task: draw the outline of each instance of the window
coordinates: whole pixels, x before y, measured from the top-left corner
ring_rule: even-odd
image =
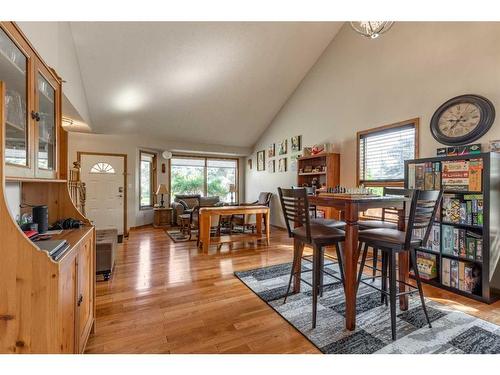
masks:
[[[99,174],[115,174],[115,170],[114,169],[110,164],[103,162],[98,162],[91,167],[90,172],[90,173]]]
[[[155,199],[154,193],[154,189],[156,185],[156,154],[140,151],[140,189],[139,193],[140,201],[140,208],[143,209],[153,207]]]
[[[357,135],[357,148],[358,152],[357,167],[357,179],[358,185],[362,184],[368,186],[378,194],[382,194],[384,186],[404,186],[404,160],[418,158],[418,130],[419,120],[418,118],[359,132]],[[380,219],[382,215],[382,209],[369,209],[363,213],[363,216],[369,218]],[[386,220],[396,220],[398,219],[387,215]]]
[[[176,194],[198,194],[202,196],[219,196],[220,200],[224,202],[237,202],[238,198],[236,192],[231,197],[230,188],[230,184],[237,186],[238,172],[238,159],[233,159],[202,157],[175,156],[170,161],[170,191],[173,199]]]
[[[418,157],[418,118],[372,129],[366,131],[358,132],[357,137],[358,142],[357,179],[358,185],[362,184],[366,186],[378,187],[389,186],[402,186],[404,181],[404,161],[408,159],[413,159]]]

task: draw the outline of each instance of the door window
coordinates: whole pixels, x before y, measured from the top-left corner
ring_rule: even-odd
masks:
[[[102,162],[98,162],[91,167],[90,172],[90,173],[99,174],[115,174],[115,169],[108,163]]]

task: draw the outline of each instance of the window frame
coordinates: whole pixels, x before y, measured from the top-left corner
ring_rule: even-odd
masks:
[[[155,206],[156,202],[155,188],[157,185],[157,154],[153,152],[149,151],[140,150],[139,153],[139,196],[138,194],[139,200],[139,210],[150,210]],[[151,205],[141,205],[142,189],[141,183],[142,175],[141,168],[142,158],[143,155],[147,155],[152,157],[150,173],[150,199]]]
[[[178,158],[204,159],[204,174],[203,197],[207,197],[208,183],[208,160],[228,160],[235,161],[236,163],[235,183],[236,187],[235,198],[235,204],[239,204],[240,191],[239,187],[240,187],[239,181],[240,177],[240,158],[236,157],[218,156],[211,156],[192,154],[174,153],[171,158],[168,162],[168,171],[169,191],[172,195],[172,189],[171,184],[172,180],[171,175],[172,168],[171,159]]]
[[[414,159],[419,158],[419,118],[413,118],[411,119],[402,121],[357,132],[356,139],[357,137],[356,148],[356,186],[359,186],[361,182],[360,173],[360,142],[362,137],[375,133],[382,133],[386,130],[388,132],[396,128],[402,128],[413,124],[415,131],[414,137],[415,147]],[[363,181],[364,186],[371,187],[404,187],[404,178],[398,180],[389,180],[367,181]]]

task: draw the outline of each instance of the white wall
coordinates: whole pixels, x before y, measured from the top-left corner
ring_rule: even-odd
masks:
[[[20,215],[21,194],[20,183],[16,182],[5,182],[5,197],[9,210],[11,216],[12,216],[13,220],[17,220]]]
[[[91,123],[85,91],[80,72],[80,69],[74,45],[73,38],[70,26],[68,22],[18,22],[18,24],[34,47],[48,65],[54,68],[64,81],[63,86],[63,93],[74,108],[72,107],[63,101],[63,114],[67,115],[73,118],[75,117],[74,109],[78,112],[82,120],[90,125]]]
[[[387,34],[376,40],[367,39],[357,35],[346,23],[256,144],[253,155],[254,169],[246,171],[246,190],[248,199],[254,199],[260,191],[270,191],[276,194],[278,186],[290,186],[296,182],[296,172],[277,173],[257,172],[255,166],[255,151],[266,149],[269,143],[296,135],[302,135],[304,146],[325,142],[332,143],[334,151],[341,153],[341,183],[348,186],[354,186],[356,179],[356,132],[362,130],[416,117],[420,117],[420,157],[434,156],[439,145],[432,137],[429,130],[429,123],[432,115],[439,105],[454,96],[470,93],[483,95],[491,100],[500,112],[500,23],[398,22]],[[500,139],[499,114],[491,130],[479,141],[487,149],[489,139]],[[272,224],[283,226],[280,209],[274,209],[272,217]],[[277,207],[276,196],[272,204]]]
[[[128,208],[128,214],[127,219],[129,228],[153,223],[153,214],[152,210],[139,210],[139,150],[158,152],[158,161],[158,183],[164,183],[168,185],[168,167],[165,174],[161,173],[161,164],[167,161],[161,157],[161,151],[166,150],[181,150],[185,152],[196,152],[205,154],[226,156],[228,155],[239,156],[244,155],[245,149],[221,146],[197,145],[181,144],[140,136],[91,134],[70,132],[68,139],[69,143],[68,147],[70,168],[72,166],[72,162],[77,160],[77,151],[112,153],[127,154],[127,159],[128,183],[127,188],[128,198],[127,202]],[[240,178],[239,185],[241,189],[240,194],[240,200],[244,199],[245,190],[244,177],[244,169],[240,173]],[[240,168],[244,168],[245,162],[243,158],[240,159]]]

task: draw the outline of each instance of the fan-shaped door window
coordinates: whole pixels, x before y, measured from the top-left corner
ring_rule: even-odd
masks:
[[[90,172],[90,173],[101,174],[115,174],[115,169],[108,163],[102,162],[98,162],[91,167]]]

